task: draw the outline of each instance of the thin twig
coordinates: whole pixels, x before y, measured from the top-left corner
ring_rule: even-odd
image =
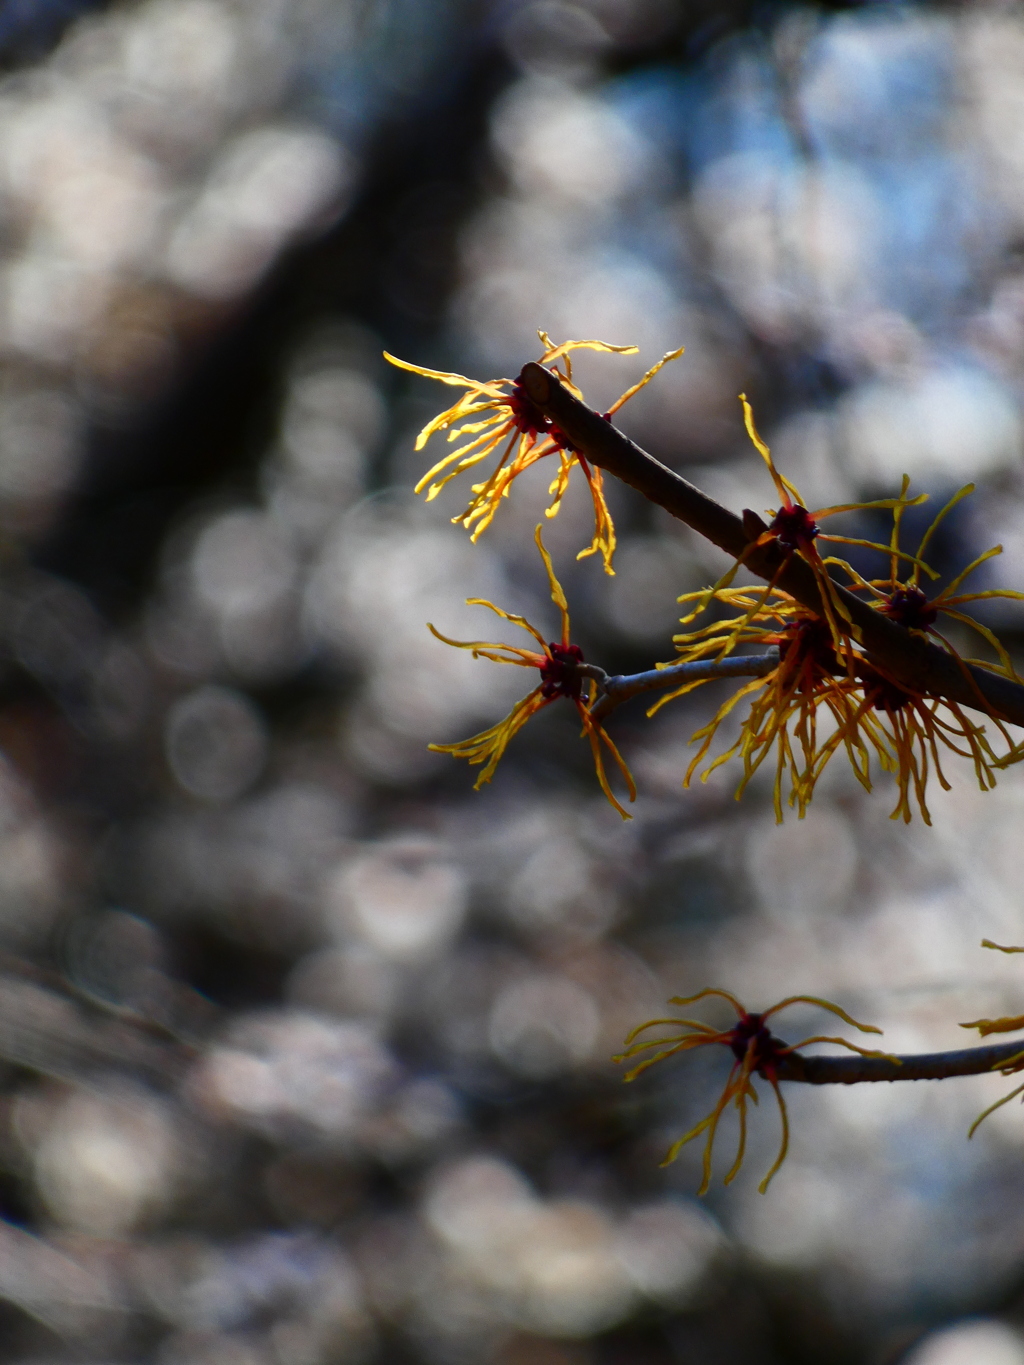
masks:
[[[779,662],[779,650],[775,646],[763,654],[736,656],[718,660],[699,660],[647,671],[632,675],[605,675],[603,679],[597,678],[600,694],[589,714],[596,720],[602,720],[622,703],[639,694],[683,685],[689,682],[727,678],[765,676],[777,667]],[[579,671],[595,677],[593,666],[581,665]]]
[[[832,1084],[852,1084],[864,1082],[938,1079],[991,1073],[1019,1058],[1024,1050],[1024,1040],[1018,1040],[945,1052],[906,1055],[897,1058],[850,1056],[804,1056],[796,1052],[783,1059],[777,1068],[778,1079],[815,1085]]]
[[[814,612],[822,612],[821,598],[812,568],[797,554],[786,555],[774,541],[752,551],[749,544],[767,527],[755,513],[745,510],[742,520],[641,449],[596,412],[574,397],[550,372],[532,361],[523,368],[521,379],[533,402],[558,426],[578,452],[594,464],[610,472],[704,536],[734,558],[746,554],[745,563],[753,573],[767,580],[775,579],[779,587]],[[993,716],[1024,726],[1024,686],[978,666],[958,664],[948,653],[876,611],[836,582],[836,593],[847,609],[854,637],[872,659],[904,686],[923,695],[942,697],[981,711],[983,699]]]

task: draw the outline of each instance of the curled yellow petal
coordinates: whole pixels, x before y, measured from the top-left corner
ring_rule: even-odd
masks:
[[[558,454],[560,469],[552,485],[553,500],[547,510],[548,517],[556,516],[573,467],[581,466],[588,481],[595,511],[595,529],[591,543],[580,555],[601,554],[606,571],[611,574],[615,542],[614,526],[603,494],[601,471],[588,465],[558,430],[530,401],[516,381],[505,378],[483,381],[414,364],[384,352],[387,361],[400,369],[466,390],[455,403],[426,424],[416,439],[415,450],[421,450],[435,433],[447,431],[449,441],[471,438],[440,460],[416,483],[416,493],[426,491],[427,500],[435,499],[451,480],[496,455],[496,464],[488,478],[472,487],[472,496],[465,510],[452,520],[469,530],[474,541],[487,529],[515,479],[539,459]],[[576,397],[583,397],[572,381],[571,353],[582,349],[630,356],[639,350],[635,345],[616,345],[595,339],[578,339],[555,344],[545,331],[537,331],[543,350],[538,363],[549,368]],[[611,411],[617,410],[652,379],[666,363],[682,354],[682,348],[667,353],[618,399]]]
[[[1024,1015],[1013,1017],[1004,1017],[996,1019],[983,1019],[962,1023],[958,1026],[967,1029],[977,1029],[982,1037],[995,1033],[1006,1033],[1024,1029]]]

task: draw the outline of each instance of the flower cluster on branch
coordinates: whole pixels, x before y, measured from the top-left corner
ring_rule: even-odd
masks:
[[[773,753],[776,819],[782,820],[784,799],[804,816],[818,778],[833,755],[844,752],[859,783],[871,790],[873,762],[896,779],[898,797],[892,816],[910,821],[915,803],[925,822],[931,822],[925,795],[930,775],[948,789],[939,751],[969,759],[983,791],[995,786],[996,770],[1024,755],[974,679],[977,667],[1019,684],[1006,650],[988,628],[960,611],[964,603],[990,597],[1022,597],[1008,590],[958,591],[970,573],[1000,551],[997,546],[972,562],[932,600],[919,583],[939,576],[923,557],[940,523],[973,486],[963,488],[941,509],[913,554],[900,547],[901,522],[907,508],[925,501],[924,493],[910,498],[908,478],[896,497],[808,510],[796,486],[778,471],[745,395],[740,395],[745,428],[766,466],[780,500],[766,524],[748,513],[753,532],[724,576],[712,587],[681,597],[687,626],[703,613],[724,607],[739,613],[674,637],[680,662],[721,661],[741,648],[759,645],[779,649],[777,667],[744,683],[693,736],[699,748],[683,780],[687,785],[707,754],[721,725],[741,702],[751,701],[740,736],[702,772],[703,779],[736,754],[743,767],[737,797]],[[441,430],[463,445],[432,467],[416,487],[434,497],[448,481],[498,451],[498,462],[488,479],[475,485],[468,510],[454,518],[479,537],[519,474],[548,455],[559,460],[548,515],[557,513],[575,463],[583,470],[595,504],[595,539],[580,555],[600,551],[610,572],[616,535],[605,500],[600,468],[540,407],[520,380],[477,381],[387,358],[398,366],[467,390],[459,400],[423,427],[417,446]],[[626,765],[592,709],[601,698],[592,673],[584,703],[578,646],[558,662],[561,682],[551,691],[552,644],[545,658],[511,647],[447,641],[494,660],[540,667],[542,683],[502,721],[468,740],[432,748],[485,765],[476,787],[490,780],[507,744],[530,716],[560,695],[574,700],[592,749],[600,786],[616,809],[627,814],[609,787],[602,760],[602,745],[612,754],[633,799],[635,791]],[[864,600],[873,614],[897,624],[909,638],[935,636],[964,679],[973,704],[988,716],[984,724],[967,717],[960,700],[907,682],[864,648],[864,633],[855,622],[850,600]],[[628,355],[637,349],[594,340],[554,343],[541,331],[541,364],[558,381],[558,390],[583,402],[572,379],[571,352],[585,349]],[[894,522],[887,542],[822,531],[821,522],[843,513],[889,511]],[[963,658],[935,626],[940,613],[971,626],[995,649],[997,663]],[[844,559],[820,554],[824,542],[875,551],[889,559],[889,576],[868,580]],[[810,569],[817,590],[815,610],[779,586],[796,557]],[[731,587],[735,574],[770,547],[773,567],[763,589]],[[672,688],[650,711],[717,677],[714,669]],[[614,404],[606,420],[682,349],[668,353]],[[542,546],[556,601],[564,598]],[[991,726],[1006,746],[998,755],[989,736]],[[536,634],[521,618],[500,613]]]
[[[802,995],[788,997],[760,1013],[749,1012],[731,992],[711,987],[687,997],[673,997],[668,1003],[682,1007],[713,996],[726,1000],[738,1016],[735,1026],[721,1031],[702,1021],[675,1017],[653,1019],[638,1026],[626,1037],[626,1050],[613,1059],[619,1063],[653,1052],[626,1072],[625,1079],[629,1083],[649,1067],[680,1052],[711,1045],[723,1045],[732,1053],[733,1063],[718,1101],[710,1112],[672,1145],[662,1164],[671,1164],[686,1144],[706,1133],[700,1194],[706,1193],[711,1181],[713,1147],[719,1123],[731,1103],[739,1120],[739,1139],[736,1157],[723,1182],[728,1185],[740,1171],[746,1150],[747,1128],[747,1100],[756,1105],[760,1102],[752,1081],[756,1075],[766,1081],[773,1091],[780,1113],[782,1136],[776,1160],[758,1187],[763,1194],[785,1159],[789,1144],[788,1112],[779,1086],[779,1069],[785,1058],[812,1043],[832,1042],[865,1057],[883,1057],[900,1064],[892,1054],[866,1049],[837,1036],[812,1035],[795,1044],[787,1044],[771,1033],[766,1021],[792,1004],[807,1003],[829,1011],[862,1032],[880,1034],[878,1027],[859,1023],[837,1005],[817,997]],[[639,1036],[655,1026],[681,1029],[663,1037],[643,1039]]]
[[[688,786],[721,726],[741,700],[752,698],[737,739],[702,772],[703,780],[736,754],[744,765],[737,798],[770,754],[775,751],[774,803],[777,821],[783,821],[783,783],[789,775],[789,803],[803,817],[821,773],[834,754],[844,752],[858,781],[869,792],[872,788],[872,759],[896,780],[899,795],[892,817],[911,821],[913,797],[925,823],[931,823],[925,795],[930,772],[947,791],[951,787],[943,771],[940,750],[971,760],[981,790],[995,786],[995,770],[1021,755],[999,718],[990,721],[1007,745],[1004,754],[998,756],[988,739],[986,725],[973,721],[959,704],[907,688],[869,658],[843,631],[838,652],[829,624],[775,587],[764,590],[716,588],[710,601],[741,613],[674,637],[682,661],[691,662],[712,653],[719,659],[741,645],[775,646],[780,660],[772,671],[747,683],[722,703],[710,721],[693,735],[701,744],[683,780]],[[711,679],[699,678],[666,692],[648,714]],[[707,595],[699,592],[680,599],[701,598],[699,611],[707,608]]]
[[[766,465],[780,502],[764,519],[748,509],[738,518],[646,454],[612,426],[613,414],[683,349],[668,352],[604,414],[588,409],[572,379],[571,353],[580,349],[632,355],[637,349],[593,340],[554,344],[540,331],[543,354],[514,380],[477,381],[386,357],[401,368],[465,390],[461,398],[423,427],[417,450],[439,431],[464,444],[431,467],[416,487],[432,500],[451,479],[496,454],[497,462],[456,520],[479,538],[519,474],[548,456],[557,461],[546,516],[557,515],[574,466],[581,468],[594,504],[595,536],[577,557],[599,553],[609,574],[617,538],[605,498],[602,471],[612,472],[729,553],[734,562],[714,586],[681,596],[683,632],[673,637],[678,657],[632,677],[613,676],[588,661],[571,637],[567,602],[538,527],[535,538],[562,623],[560,640],[550,643],[525,619],[482,599],[469,598],[530,633],[539,649],[486,641],[453,641],[430,626],[437,639],[488,660],[538,669],[539,681],[503,720],[464,741],[429,746],[483,767],[475,786],[489,782],[509,743],[530,717],[560,698],[571,702],[588,740],[601,790],[620,815],[629,816],[609,785],[603,754],[609,752],[633,801],[637,788],[603,721],[618,704],[644,691],[663,692],[648,714],[710,682],[739,677],[741,683],[692,738],[699,745],[682,784],[699,770],[724,723],[748,702],[737,736],[701,773],[702,780],[734,756],[742,766],[737,799],[767,760],[773,760],[775,817],[781,822],[786,802],[804,816],[821,773],[834,755],[844,754],[861,786],[871,791],[874,767],[894,777],[899,795],[891,817],[910,822],[915,804],[926,824],[928,777],[949,788],[942,764],[952,755],[969,761],[982,792],[994,787],[998,770],[1024,757],[1007,724],[1024,725],[1024,683],[995,633],[961,609],[968,603],[998,597],[1024,600],[1024,593],[1000,589],[962,591],[969,574],[1001,552],[997,545],[972,561],[931,598],[921,583],[940,577],[925,557],[940,524],[974,486],[965,485],[940,509],[912,554],[900,544],[904,514],[927,495],[910,496],[906,475],[898,496],[809,510],[795,485],[778,471],[745,395],[740,395],[745,429]],[[757,1104],[755,1077],[767,1081],[777,1100],[782,1126],[781,1149],[759,1188],[764,1192],[788,1151],[789,1130],[781,1080],[818,1084],[921,1079],[1024,1070],[1024,1049],[1013,1042],[908,1058],[863,1048],[840,1037],[816,1035],[788,1045],[771,1033],[767,1021],[787,1006],[804,1001],[829,1011],[863,1032],[881,1032],[817,996],[792,996],[760,1013],[749,1012],[732,994],[714,987],[670,1002],[680,1006],[719,996],[735,1010],[738,1023],[725,1030],[688,1017],[650,1020],[631,1032],[617,1061],[634,1061],[626,1081],[673,1054],[718,1043],[734,1058],[724,1088],[712,1110],[672,1146],[666,1163],[697,1136],[705,1135],[703,1194],[710,1184],[712,1152],[720,1120],[731,1105],[739,1118],[739,1146],[725,1183],[738,1174],[746,1149],[747,1103]],[[822,531],[821,522],[844,513],[891,513],[893,527],[886,542]],[[869,579],[843,557],[820,553],[824,543],[858,547],[886,557],[889,573]],[[938,626],[943,617],[972,630],[993,650],[995,660],[964,657]],[[1024,1015],[964,1024],[986,1035],[1024,1030]],[[801,1049],[818,1042],[838,1043],[856,1057],[804,1056]],[[732,586],[741,567],[765,580],[761,586]],[[1023,1084],[979,1115],[971,1134],[988,1114],[1024,1091]],[[666,1036],[644,1037],[654,1026],[677,1029]]]

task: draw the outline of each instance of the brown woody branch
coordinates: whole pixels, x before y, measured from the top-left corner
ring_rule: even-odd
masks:
[[[567,390],[552,373],[533,362],[525,366],[520,377],[533,403],[560,428],[574,448],[592,463],[621,479],[735,558],[746,555],[745,564],[761,578],[772,581],[811,610],[821,613],[822,605],[817,582],[809,565],[795,553],[787,556],[774,542],[750,551],[750,545],[766,527],[754,512],[745,511],[741,519],[652,457]],[[1024,725],[1024,686],[979,667],[961,664],[942,649],[880,614],[836,582],[836,591],[849,613],[854,637],[873,661],[906,688],[980,710],[1019,725]]]
[[[804,1056],[796,1052],[783,1059],[777,1070],[779,1079],[816,1085],[831,1084],[854,1084],[864,1082],[945,1079],[957,1076],[988,1074],[1024,1057],[1024,1038],[1013,1041],[944,1052],[906,1055],[898,1058],[849,1056]]]

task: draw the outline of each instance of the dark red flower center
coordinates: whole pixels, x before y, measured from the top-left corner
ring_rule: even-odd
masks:
[[[784,506],[778,510],[769,527],[781,545],[792,550],[805,547],[819,535],[819,528],[807,509],[798,503],[788,507]]]
[[[528,395],[521,381],[517,381],[508,399],[512,423],[522,433],[536,436],[543,435],[550,437],[556,447],[571,451],[575,449],[563,432],[541,411]]]
[[[580,646],[551,643],[548,646],[548,658],[540,667],[542,682],[541,695],[547,699],[563,696],[576,699],[581,696],[584,681],[578,670],[577,666],[585,661]]]
[[[843,672],[838,662],[830,629],[824,620],[816,617],[806,617],[790,623],[784,627],[779,636],[780,659],[792,670],[802,667],[806,663],[816,664],[820,672],[833,673]]]
[[[554,443],[558,448],[572,452],[575,452],[576,448],[565,434],[555,423],[551,422],[548,429],[548,434]]]
[[[924,592],[916,586],[911,585],[895,589],[887,602],[879,608],[882,613],[909,629],[926,630],[935,622],[938,616],[938,609],[930,603]]]
[[[915,695],[896,683],[886,678],[865,661],[857,667],[856,675],[864,684],[865,696],[874,709],[881,711],[896,712],[913,702]]]
[[[742,1062],[747,1056],[753,1041],[752,1071],[757,1072],[773,1069],[782,1059],[786,1044],[772,1034],[764,1022],[762,1014],[746,1012],[729,1034],[729,1045],[737,1061]]]
[[[806,617],[790,623],[778,634],[779,659],[786,667],[790,680],[797,671],[803,673],[796,685],[796,691],[812,691],[821,672],[839,675],[847,674],[847,668],[837,655],[829,628],[821,618]],[[853,675],[864,684],[865,697],[873,708],[882,711],[897,712],[915,700],[914,694],[887,678],[865,660],[857,657]]]
[[[550,425],[549,420],[529,397],[521,383],[517,382],[508,398],[512,422],[521,433],[534,435],[547,431]]]

